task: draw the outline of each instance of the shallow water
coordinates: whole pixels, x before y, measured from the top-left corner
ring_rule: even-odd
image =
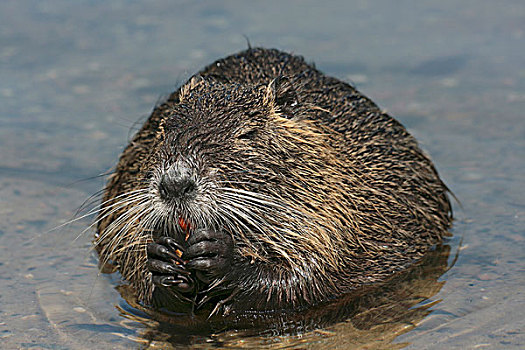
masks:
[[[437,2],[381,1],[329,2],[303,1],[250,3],[241,1],[189,2],[154,1],[147,5],[121,1],[105,2],[33,1],[0,3],[0,300],[0,348],[56,349],[131,348],[197,347],[384,348],[439,349],[446,348],[525,348],[524,320],[525,196],[525,3],[521,1],[444,1]],[[303,55],[325,72],[351,82],[407,126],[433,158],[442,177],[462,203],[455,206],[454,236],[436,256],[393,290],[388,286],[344,306],[349,318],[303,334],[255,337],[242,332],[220,332],[211,336],[179,333],[166,325],[160,325],[133,306],[117,276],[99,274],[91,247],[90,216],[59,228],[55,228],[73,217],[86,198],[103,188],[104,178],[96,176],[110,170],[138,123],[148,115],[155,102],[208,62],[246,47],[245,34],[254,46],[275,47]]]

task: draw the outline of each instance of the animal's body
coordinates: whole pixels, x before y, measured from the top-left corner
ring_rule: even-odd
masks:
[[[321,73],[301,58],[275,50],[249,49],[213,63],[192,78],[156,108],[125,150],[107,184],[95,242],[102,262],[112,260],[136,291],[139,299],[146,303],[154,302],[158,291],[162,291],[163,303],[214,304],[217,311],[242,310],[266,311],[306,307],[333,299],[359,286],[383,281],[417,261],[445,235],[452,219],[447,190],[431,162],[405,128],[350,85]]]

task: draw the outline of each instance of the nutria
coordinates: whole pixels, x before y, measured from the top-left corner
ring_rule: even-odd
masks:
[[[417,261],[445,236],[453,218],[447,190],[429,158],[403,126],[347,83],[325,75],[299,57],[273,49],[251,48],[215,62],[190,79],[158,106],[124,151],[105,189],[95,242],[102,264],[111,261],[134,289],[139,300],[149,305],[199,308],[205,304],[214,306],[212,313],[226,314],[231,311],[264,312],[306,308],[338,297],[358,287],[383,281]]]

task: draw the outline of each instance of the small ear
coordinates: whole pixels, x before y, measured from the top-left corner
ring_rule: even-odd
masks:
[[[285,117],[292,117],[294,107],[299,103],[297,94],[295,89],[290,79],[284,76],[280,76],[272,80],[268,86],[265,98],[266,102],[273,105],[277,109],[281,111]]]
[[[191,90],[205,82],[203,77],[197,74],[197,75],[192,76],[189,81],[179,88],[179,101],[181,104],[184,100],[189,94]]]

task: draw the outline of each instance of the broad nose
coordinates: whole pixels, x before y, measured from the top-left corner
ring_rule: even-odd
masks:
[[[164,200],[174,199],[178,199],[191,194],[195,189],[196,185],[195,182],[190,175],[188,171],[178,171],[176,172],[170,171],[162,175],[158,185],[160,197]]]

